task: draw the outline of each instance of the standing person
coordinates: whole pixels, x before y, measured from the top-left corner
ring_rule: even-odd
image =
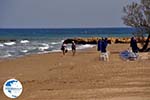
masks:
[[[76,45],[74,41],[72,41],[72,45],[71,48],[72,46],[72,50],[73,56],[74,56],[76,52]]]
[[[67,54],[67,45],[64,41],[61,47],[61,49],[63,53],[64,56],[66,52]]]
[[[105,41],[102,37],[101,46],[101,58],[105,61],[109,61],[109,59],[108,54],[106,48],[107,50],[107,44],[108,46],[107,39],[106,37]]]
[[[106,38],[104,40],[106,48],[108,45],[108,39]]]
[[[107,43],[103,38],[102,40],[101,47],[101,51],[102,53],[106,53],[107,51],[106,52]]]
[[[97,51],[101,51],[101,44],[102,42],[100,38],[98,41],[97,47]]]
[[[132,37],[130,43],[130,47],[131,47],[133,52],[136,53],[138,52],[138,49],[137,42],[135,38],[136,37]]]

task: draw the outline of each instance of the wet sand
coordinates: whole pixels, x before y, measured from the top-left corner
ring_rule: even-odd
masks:
[[[130,44],[113,44],[108,47],[108,49],[110,52],[110,62],[99,61],[99,52],[96,51],[96,48],[89,49],[81,51],[82,50],[78,51],[74,57],[70,51],[64,56],[60,53],[54,53],[35,55],[30,55],[25,57],[14,59],[7,60],[3,61],[0,61],[0,100],[11,100],[5,96],[3,92],[2,87],[5,81],[11,78],[15,78],[22,82],[23,88],[23,92],[20,97],[15,100],[150,100],[150,59],[142,59],[135,61],[125,61],[119,58],[119,52],[128,48]]]

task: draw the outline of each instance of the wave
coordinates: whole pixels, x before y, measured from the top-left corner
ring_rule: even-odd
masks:
[[[61,52],[61,50],[53,50],[50,52]]]
[[[51,42],[50,44],[54,45],[63,43],[61,42]]]
[[[4,45],[11,46],[11,45],[15,45],[17,43],[13,42],[5,42]]]
[[[31,41],[25,40],[21,40],[20,43],[25,44],[25,43],[29,43]]]
[[[0,58],[10,58],[14,57],[14,58],[19,56],[23,56],[33,54],[41,54],[46,53],[57,52],[61,52],[60,47],[61,47],[60,43],[62,42],[58,41],[60,42],[52,42],[52,44],[48,43],[49,42],[44,43],[40,43],[36,41],[37,42],[31,41],[30,42],[30,43],[26,45],[19,44],[22,43],[28,43],[28,39],[26,42],[26,40],[22,40],[19,42],[12,42],[0,43],[0,47],[2,48],[0,51]],[[82,49],[91,48],[95,46],[96,45],[91,45],[88,44],[84,45],[77,45],[77,49]],[[70,52],[71,48],[71,44],[68,44],[67,47],[67,48]],[[59,44],[57,45],[51,45],[53,44]],[[13,45],[15,46],[10,46]],[[6,45],[8,46],[5,46]]]
[[[19,52],[27,53],[29,51],[27,50],[23,50]]]
[[[0,47],[3,47],[4,45],[0,43]]]
[[[43,51],[49,49],[49,45],[45,43],[41,44],[43,46],[37,48],[41,51]]]
[[[78,49],[84,49],[88,48],[92,48],[96,45],[85,44],[87,45],[81,45],[76,48]]]
[[[80,45],[78,46],[77,44],[77,48],[78,50],[83,49],[92,48],[96,45],[91,45],[88,44],[84,45]],[[61,50],[55,49],[56,50],[52,50],[49,52],[61,52]],[[69,45],[68,47],[67,45],[67,50],[71,51],[71,45]]]
[[[55,46],[50,46],[48,47],[53,48]]]
[[[4,55],[1,55],[0,58],[8,58],[12,56],[12,55],[8,53]]]
[[[52,52],[50,51],[45,51],[41,52],[36,53],[38,54],[44,54]]]
[[[61,43],[65,42],[63,41],[65,40],[61,40]]]

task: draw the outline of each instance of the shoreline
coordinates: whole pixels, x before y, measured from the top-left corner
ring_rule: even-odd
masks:
[[[14,41],[10,40],[8,43],[8,41],[3,43],[0,43],[0,47],[1,51],[0,55],[0,59],[8,59],[21,58],[19,57],[35,54],[40,54],[40,53],[42,54],[52,52],[61,52],[61,50],[59,49],[61,46],[62,40],[55,42],[57,41],[53,42],[54,41],[40,42],[36,41],[36,44],[35,41],[31,41],[26,39],[27,40],[22,40],[16,41],[18,40]],[[73,41],[75,41],[77,45],[77,49],[85,49],[91,47],[89,48],[94,47],[91,45],[97,45],[97,40],[98,42],[99,37],[92,37],[88,38],[81,38],[67,39],[63,40],[68,44],[69,44],[68,49],[71,49],[70,44]],[[119,39],[114,37],[110,37],[112,38],[108,38],[108,42],[109,44],[120,43],[129,43],[130,39],[128,38],[119,38],[121,40],[117,40]],[[31,49],[32,48],[34,49]]]
[[[37,55],[49,54],[54,53],[62,53],[62,51],[60,50],[53,50],[55,51],[50,51],[40,52],[33,54],[19,55],[21,56],[7,58],[0,58],[0,63],[2,61],[9,60],[13,60],[25,57],[31,56],[34,55],[32,56]],[[90,47],[81,48],[77,48],[77,51],[81,52],[82,51],[86,51],[95,47],[97,46],[95,45],[90,45]],[[71,52],[71,49],[68,49],[68,52]]]
[[[55,50],[51,51],[48,51],[35,53],[31,54],[21,55],[16,57],[4,58],[0,58],[0,62],[3,61],[19,59],[25,57],[37,55],[41,55],[55,53],[62,53],[62,51],[60,50]],[[79,52],[84,51],[82,52],[87,51],[91,49],[94,48],[96,49],[94,50],[98,52],[96,48],[97,48],[97,44],[84,44],[80,45],[82,44],[78,44],[76,45],[84,46],[88,45],[88,47],[78,48],[77,47],[77,52]],[[128,45],[128,48],[124,49],[127,50],[129,47],[130,49],[129,43],[128,42],[124,43],[120,42],[122,43],[118,42],[120,43],[109,43],[109,45]],[[94,39],[95,42],[95,39],[97,40],[100,38],[73,38],[76,40],[80,39],[84,39],[82,40],[85,41],[85,39],[92,40]],[[71,48],[68,48],[68,52],[71,52]],[[117,38],[113,38],[115,37],[111,38],[108,39],[119,39]],[[130,39],[126,37],[125,39]],[[142,52],[145,53],[147,52]],[[121,39],[123,39],[122,37]],[[147,53],[149,53],[148,51]]]

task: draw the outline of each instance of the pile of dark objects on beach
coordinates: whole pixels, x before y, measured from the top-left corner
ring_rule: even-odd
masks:
[[[68,43],[72,43],[73,40],[76,44],[97,44],[98,40],[102,38],[94,37],[90,37],[92,38],[75,38],[67,39],[63,42]],[[113,37],[109,37],[111,38],[107,38],[109,44],[118,43],[130,43],[130,38],[128,37],[123,38]]]

